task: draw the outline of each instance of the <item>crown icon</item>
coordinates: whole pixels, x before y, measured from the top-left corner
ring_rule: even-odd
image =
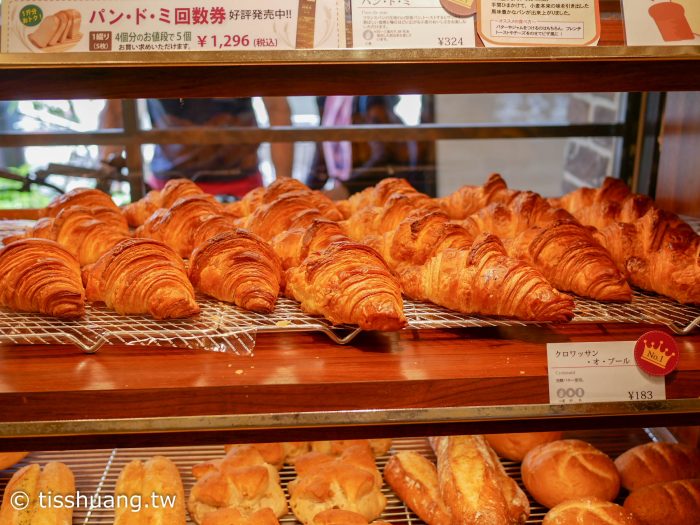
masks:
[[[676,354],[668,350],[663,347],[663,342],[659,341],[656,345],[653,342],[649,343],[645,338],[644,343],[644,349],[641,356],[641,359],[664,370],[668,363],[668,361]]]

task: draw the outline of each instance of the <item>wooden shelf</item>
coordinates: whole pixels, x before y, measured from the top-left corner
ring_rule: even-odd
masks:
[[[260,334],[254,357],[175,349],[110,346],[88,356],[70,347],[44,346],[0,346],[0,449],[80,447],[164,443],[198,443],[242,440],[307,439],[314,436],[423,435],[427,433],[548,428],[590,428],[692,423],[699,418],[700,402],[632,404],[621,403],[561,406],[548,406],[546,343],[568,341],[634,340],[651,327],[636,325],[563,325],[558,327],[407,331],[394,334],[363,334],[347,346],[335,345],[319,334]],[[667,378],[667,399],[680,400],[700,397],[700,334],[677,338],[682,352],[679,369]]]
[[[431,50],[362,50],[231,53],[189,53],[186,61],[176,54],[159,54],[151,58],[129,54],[113,54],[97,62],[94,54],[79,53],[55,56],[39,56],[31,54],[0,55],[0,99],[67,98],[157,98],[280,95],[310,95],[421,93],[559,92],[570,91],[667,91],[700,90],[700,46],[662,47],[639,47],[609,46],[590,48],[574,48]]]

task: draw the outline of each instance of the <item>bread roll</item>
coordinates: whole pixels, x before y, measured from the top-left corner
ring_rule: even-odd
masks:
[[[656,483],[700,477],[700,451],[681,444],[665,443],[649,443],[637,446],[623,453],[615,460],[615,464],[620,474],[622,486],[631,491]]]
[[[310,525],[318,514],[329,509],[340,509],[360,514],[368,521],[378,518],[386,506],[386,499],[381,490],[381,476],[376,468],[371,450],[368,445],[359,445],[348,449],[338,458],[315,452],[299,457],[295,465],[298,477],[289,483],[290,505],[297,519],[305,525]]]
[[[238,509],[228,508],[221,508],[205,516],[201,525],[279,525],[279,522],[273,511],[269,508],[264,508],[249,515],[241,513]]]
[[[42,471],[38,464],[30,464],[17,471],[6,486],[0,512],[0,524],[5,525],[43,524],[50,525],[72,525],[73,507],[66,504],[66,496],[71,496],[75,494],[75,486],[74,477],[70,469],[62,463],[47,463]],[[24,493],[20,496],[12,496],[19,492]],[[26,508],[15,508],[26,504]]]
[[[144,462],[135,460],[127,464],[120,473],[115,489],[115,501],[120,503],[115,505],[115,518],[114,525],[133,525],[137,523],[142,523],[152,525],[186,525],[185,501],[184,490],[178,469],[172,461],[162,456],[156,456]]]
[[[526,454],[521,467],[522,478],[526,488],[536,501],[549,508],[571,499],[594,497],[609,501],[613,501],[619,492],[620,484],[619,475],[612,460],[604,453],[584,441],[569,439],[539,445]]]
[[[313,520],[312,525],[368,525],[368,521],[361,515],[354,512],[338,509],[328,509],[316,515]],[[382,521],[375,521],[370,525],[391,525],[386,522]]]
[[[435,465],[425,457],[413,451],[402,451],[392,456],[387,463],[384,470],[384,477],[389,485],[403,502],[428,525],[451,525],[451,515],[440,494],[437,470]]]
[[[259,443],[251,444],[262,456],[266,462],[274,466],[279,471],[285,463],[294,464],[296,458],[308,452],[309,450],[309,442],[281,442],[277,443]],[[239,445],[225,445],[224,448],[226,452]]]
[[[545,516],[542,525],[643,525],[630,511],[614,503],[594,498],[586,498],[567,501],[559,504],[550,510]]]
[[[627,497],[624,503],[624,508],[631,512],[645,525],[695,525],[700,524],[700,478],[691,480],[681,480],[649,485],[634,491]]]
[[[375,457],[381,456],[387,453],[392,444],[392,438],[386,439],[351,440],[317,441],[311,443],[311,450],[336,456],[340,455],[345,450],[350,447],[362,444],[369,444]]]
[[[500,457],[520,462],[531,449],[540,444],[546,443],[558,440],[562,438],[562,432],[556,431],[552,432],[511,433],[501,434],[488,434],[484,436],[489,444]]]
[[[284,493],[279,482],[279,475],[276,469],[265,461],[258,450],[248,445],[241,445],[231,449],[223,459],[198,465],[192,470],[197,480],[190,493],[188,508],[191,516],[196,523],[203,525],[209,514],[216,513],[214,517],[225,516],[230,512],[219,513],[221,509],[235,509],[245,516],[252,515],[265,508],[270,508],[276,517],[284,516],[287,512],[287,505]]]
[[[26,457],[30,453],[26,452],[9,452],[7,453],[0,453],[0,470],[3,470],[14,465],[19,462]]]

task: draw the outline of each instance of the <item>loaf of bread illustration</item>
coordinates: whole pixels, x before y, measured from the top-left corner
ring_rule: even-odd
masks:
[[[27,36],[33,45],[42,50],[48,48],[64,44],[73,44],[78,42],[83,36],[80,32],[81,18],[80,12],[74,9],[64,9],[53,15],[46,16],[42,21],[34,32]]]

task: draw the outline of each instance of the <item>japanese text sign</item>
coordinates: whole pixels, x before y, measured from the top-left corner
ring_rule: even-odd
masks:
[[[636,365],[634,348],[636,341],[620,342],[556,343],[547,344],[550,404],[566,404],[587,402],[664,400],[666,396],[664,377],[651,376],[645,373]]]
[[[559,1],[547,0],[478,0],[477,17],[478,31],[486,46],[577,46],[596,45],[600,37],[600,17],[598,0]]]

